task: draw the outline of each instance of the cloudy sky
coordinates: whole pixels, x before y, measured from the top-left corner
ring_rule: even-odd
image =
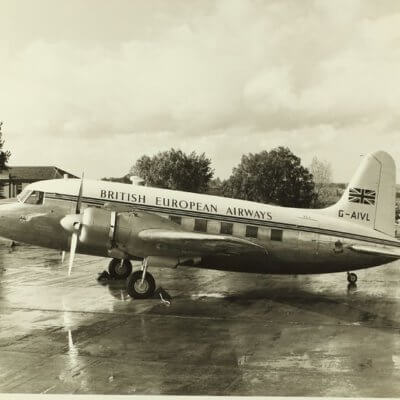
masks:
[[[11,165],[56,165],[77,174],[84,170],[87,177],[120,176],[126,173],[138,157],[174,147],[187,151],[205,152],[213,160],[216,176],[227,177],[243,153],[256,152],[282,145],[287,146],[308,165],[313,156],[331,162],[335,181],[348,181],[363,154],[379,149],[388,150],[400,166],[400,1],[336,0],[261,0],[125,0],[0,0],[0,115],[7,147],[12,153]]]

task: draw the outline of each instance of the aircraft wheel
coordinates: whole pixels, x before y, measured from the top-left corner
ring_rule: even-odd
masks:
[[[143,299],[151,297],[154,293],[156,287],[154,278],[151,274],[147,272],[144,280],[142,284],[142,277],[143,271],[134,271],[129,278],[127,284],[127,291],[129,295],[133,298],[138,299]]]
[[[347,275],[347,279],[350,284],[354,284],[357,282],[357,278],[358,279],[356,274],[354,273],[348,273]]]
[[[132,270],[132,265],[130,261],[131,260],[124,259],[121,263],[120,259],[113,258],[110,262],[109,264],[108,271],[111,277],[115,279],[119,279],[123,280],[125,279],[131,274]]]

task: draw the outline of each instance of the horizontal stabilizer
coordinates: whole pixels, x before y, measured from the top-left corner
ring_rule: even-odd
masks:
[[[377,247],[373,246],[357,245],[352,245],[348,247],[354,251],[367,254],[384,256],[396,258],[400,258],[400,248],[392,247]]]
[[[255,255],[266,255],[267,251],[261,246],[250,241],[232,236],[217,235],[193,232],[181,231],[176,231],[165,229],[147,229],[139,232],[138,237],[145,242],[152,243],[159,248],[164,247],[166,251],[175,252],[177,251],[184,254],[201,255],[238,255],[242,254]]]

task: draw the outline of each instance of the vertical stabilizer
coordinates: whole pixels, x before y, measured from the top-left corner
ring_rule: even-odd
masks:
[[[389,235],[394,237],[395,231],[395,198],[396,192],[395,188],[396,176],[395,164],[393,159],[388,153],[381,151],[368,154],[364,157],[360,165],[341,198],[336,204],[323,210],[327,214],[336,216],[354,223],[368,227]]]

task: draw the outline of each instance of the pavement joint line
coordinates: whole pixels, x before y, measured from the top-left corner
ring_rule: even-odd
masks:
[[[10,308],[8,309],[22,310],[35,311],[39,310],[43,312],[69,312],[79,314],[108,315],[114,315],[116,319],[119,316],[127,316],[133,318],[138,318],[142,316],[157,318],[170,318],[198,320],[209,320],[233,322],[244,320],[251,322],[264,324],[264,326],[269,326],[273,324],[285,324],[293,326],[304,327],[311,326],[311,324],[306,324],[299,321],[268,321],[267,323],[259,318],[247,318],[242,316],[233,318],[221,317],[193,316],[188,316],[168,314],[144,313],[136,313],[132,314],[126,313],[118,313],[116,316],[114,312],[92,312],[64,310],[42,309],[18,308]],[[366,324],[362,324],[356,325],[352,322],[342,322],[338,321],[338,323],[320,323],[319,326],[330,327],[349,327],[391,330],[400,330],[400,326],[374,326]],[[127,322],[124,320],[123,324]]]
[[[192,299],[192,295],[196,293],[185,296],[188,291],[177,289],[166,289],[167,291],[171,291],[175,290],[179,293],[172,299]],[[78,286],[76,285],[65,285],[63,281],[58,283],[50,286],[50,287],[55,288],[61,288],[59,287],[67,288],[88,289],[87,285]],[[321,299],[321,301],[327,300],[334,305],[338,301],[345,298],[345,295],[334,295],[326,299]],[[397,303],[396,300],[400,299],[400,296],[385,296],[385,303]],[[49,288],[49,285],[34,285],[24,284],[23,287],[38,288],[42,288],[45,290]],[[264,300],[270,302],[279,302],[279,297],[278,299],[265,297],[257,300]],[[7,288],[14,289],[21,289],[21,285],[17,285],[7,284]],[[95,283],[89,286],[90,289],[98,288],[100,290],[103,286]],[[301,298],[301,296],[295,294],[291,296],[289,292],[285,298],[293,298],[291,299]],[[358,292],[354,299],[346,300],[351,302],[356,300],[358,295],[362,295],[364,293]],[[379,296],[375,296],[368,299],[368,301],[371,301],[379,299]],[[240,296],[236,297],[239,303],[241,299]],[[7,281],[3,279],[0,283],[7,283]],[[309,293],[315,295],[320,295],[320,293]],[[205,286],[206,285],[199,285],[198,288]],[[265,287],[261,288],[266,290],[269,288]],[[347,305],[344,301],[341,305]],[[242,301],[247,301],[244,297]],[[203,297],[208,298],[207,295]]]

